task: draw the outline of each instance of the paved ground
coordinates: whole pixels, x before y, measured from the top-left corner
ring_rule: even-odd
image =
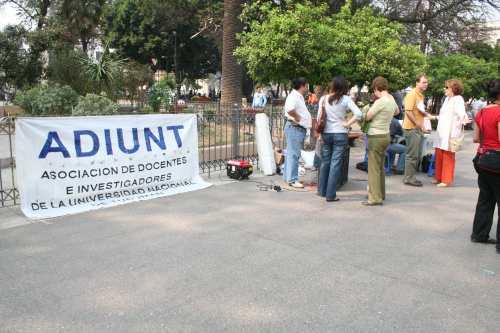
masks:
[[[226,184],[197,192],[6,229],[0,231],[0,332],[243,332],[500,332],[500,257],[491,246],[472,244],[468,241],[477,193],[474,174],[471,168],[472,145],[459,156],[456,188],[434,189],[427,178],[423,190],[401,186],[401,177],[388,178],[388,201],[384,207],[367,208],[359,205],[364,195],[366,174],[352,172],[350,182],[340,195],[342,202],[327,204],[311,193],[257,191],[255,183]]]

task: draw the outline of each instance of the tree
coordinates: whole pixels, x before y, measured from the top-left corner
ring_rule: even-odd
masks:
[[[255,21],[251,24],[249,32],[245,32],[240,35],[241,46],[237,48],[236,55],[246,66],[251,77],[256,81],[262,83],[276,82],[281,83],[287,83],[292,78],[302,76],[307,77],[312,83],[324,83],[331,75],[331,71],[334,64],[331,60],[331,56],[334,52],[333,32],[332,28],[333,24],[332,19],[326,15],[327,6],[316,7],[298,4],[292,9],[283,11],[279,8],[268,8],[264,22]],[[310,22],[307,26],[303,22]]]
[[[80,95],[85,95],[89,93],[100,93],[99,89],[94,85],[86,74],[82,61],[83,58],[86,58],[86,54],[81,50],[77,50],[71,45],[63,44],[49,52],[49,59],[47,71],[47,77],[49,81],[69,86]]]
[[[406,29],[399,23],[390,21],[386,18],[375,14],[373,9],[367,7],[353,13],[348,4],[335,16],[333,28],[335,50],[334,73],[342,73],[353,82],[359,85],[369,82],[378,75],[383,76],[389,80],[392,89],[403,89],[413,82],[416,75],[424,70],[426,65],[425,55],[415,46],[401,43],[402,37]]]
[[[500,45],[496,44],[495,48],[484,42],[478,41],[476,42],[468,41],[463,44],[461,48],[461,52],[467,55],[477,58],[482,59],[488,62],[488,61],[495,62],[500,68]]]
[[[242,69],[236,58],[234,53],[237,46],[237,42],[236,35],[242,30],[242,24],[239,18],[242,8],[241,0],[224,0],[223,42],[222,63],[221,97],[221,102],[224,104],[241,104],[242,92]]]
[[[407,28],[407,37],[410,42],[418,42],[422,52],[428,52],[432,51],[431,45],[437,41],[447,43],[450,49],[456,50],[464,38],[469,38],[468,32],[472,32],[476,29],[470,29],[484,22],[485,14],[492,8],[500,9],[500,6],[497,0],[375,0],[373,5],[391,20],[404,24]]]
[[[323,6],[297,5],[289,10],[270,9],[266,19],[262,23],[256,22],[252,25],[250,31],[241,34],[241,47],[237,49],[236,54],[246,65],[252,77],[261,82],[284,82],[295,76],[305,76],[313,83],[324,83],[340,73],[345,76],[354,84],[363,85],[379,75],[385,76],[390,82],[393,89],[400,89],[411,83],[416,73],[425,69],[425,57],[416,47],[402,44],[399,39],[404,31],[402,26],[383,17],[375,15],[372,9],[364,8],[353,12],[349,1],[339,13],[331,17],[325,15],[327,8]],[[311,22],[305,26],[303,22]]]
[[[27,43],[29,33],[22,26],[7,26],[4,31],[0,31],[0,90],[3,94],[13,92],[17,89],[33,84],[38,81],[41,70],[41,63],[23,46]]]
[[[151,69],[149,65],[140,64],[130,59],[125,65],[121,74],[121,85],[123,92],[123,97],[134,103],[135,101],[139,101],[140,104],[144,103],[146,98],[146,89],[143,89],[145,85],[147,87],[153,83],[153,74]]]
[[[84,52],[87,53],[88,47],[92,40],[97,37],[99,29],[103,16],[106,0],[59,0],[57,11],[57,19],[62,26],[65,34],[69,34],[69,38],[75,43],[73,44],[80,43]]]
[[[471,97],[481,97],[484,93],[484,84],[492,79],[498,78],[500,74],[498,63],[494,63],[461,54],[442,54],[429,56],[429,69],[428,73],[430,78],[430,82],[429,91],[431,95],[440,99],[443,95],[443,89],[445,81],[449,79],[460,79],[464,84],[464,91],[463,96],[467,99]]]
[[[106,15],[106,35],[111,39],[111,45],[122,56],[136,61],[142,64],[149,64],[156,69],[161,69],[174,72],[177,62],[177,78],[181,81],[185,79],[198,79],[211,72],[216,72],[219,67],[219,55],[215,42],[211,39],[202,34],[195,35],[199,32],[200,24],[198,13],[204,2],[196,0],[166,0],[162,1],[150,0],[117,0],[112,3]],[[173,58],[177,53],[177,59]]]

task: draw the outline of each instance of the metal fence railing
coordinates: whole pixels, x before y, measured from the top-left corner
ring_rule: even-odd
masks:
[[[0,120],[0,208],[15,205],[19,202],[18,193],[15,182],[15,169],[14,146],[14,132],[15,128],[14,123],[14,118],[8,117],[2,117]]]
[[[201,173],[209,176],[213,173],[226,169],[226,161],[233,159],[248,159],[258,166],[258,156],[255,135],[255,117],[258,112],[263,112],[268,115],[272,139],[276,148],[284,148],[284,118],[282,112],[282,108],[271,105],[261,110],[255,110],[250,108],[232,107],[223,107],[216,103],[199,103],[182,108],[182,112],[197,114],[198,127],[199,165]],[[0,121],[0,208],[19,204],[18,191],[16,185],[16,163],[14,151],[15,143],[14,137],[15,127],[15,117],[2,117]]]

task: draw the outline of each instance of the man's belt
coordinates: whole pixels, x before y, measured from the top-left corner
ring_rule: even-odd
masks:
[[[288,119],[287,120],[287,121],[291,126],[299,128],[307,131],[308,130],[304,127]]]

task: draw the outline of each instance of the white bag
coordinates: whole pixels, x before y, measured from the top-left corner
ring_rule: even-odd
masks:
[[[304,167],[307,169],[312,169],[314,166],[314,157],[316,153],[315,151],[306,151],[302,150],[301,153],[301,157],[304,162]]]
[[[449,147],[450,151],[455,153],[461,150],[465,138],[465,134],[464,127],[462,124],[462,128],[461,131],[457,137],[450,138],[449,141]]]

